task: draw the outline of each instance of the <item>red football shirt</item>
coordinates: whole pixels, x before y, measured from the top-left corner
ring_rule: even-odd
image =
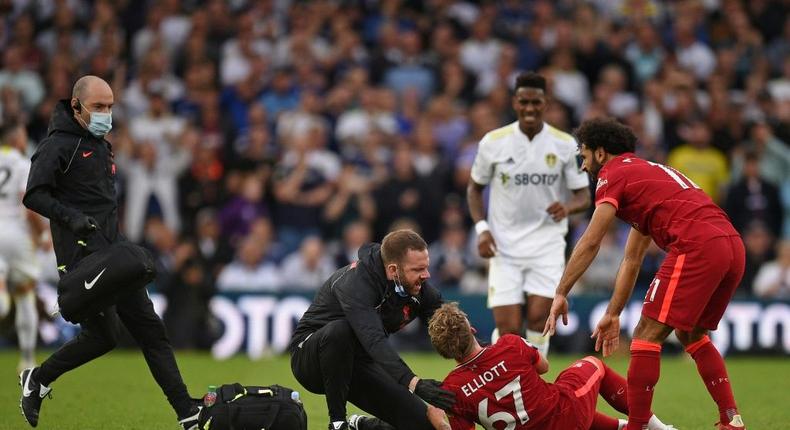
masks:
[[[632,153],[624,153],[606,163],[599,173],[596,188],[596,206],[604,202],[612,203],[617,209],[616,216],[631,225],[643,234],[650,235],[657,245],[666,251],[682,251],[699,247],[710,239],[716,237],[738,235],[725,213],[693,182],[680,172],[670,167],[638,158]]]
[[[487,429],[500,429],[504,428],[520,430],[535,429],[553,429],[553,416],[568,408],[563,407],[566,403],[557,387],[544,381],[538,374],[534,366],[539,361],[539,353],[523,339],[516,335],[509,334],[501,337],[496,344],[484,348],[481,352],[455,368],[444,380],[443,387],[456,393],[456,402],[452,410],[448,414],[449,421],[453,430],[472,430],[476,421]]]

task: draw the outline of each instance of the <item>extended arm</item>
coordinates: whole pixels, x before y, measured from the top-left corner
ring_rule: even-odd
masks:
[[[619,268],[615,283],[613,294],[607,309],[607,314],[614,316],[619,316],[630,297],[647,249],[651,242],[650,236],[644,235],[637,230],[632,228],[629,233],[625,248],[625,254]]]
[[[608,230],[612,222],[615,218],[616,210],[614,206],[608,203],[602,203],[596,209],[586,230],[578,242],[575,246],[572,254],[555,293],[557,295],[567,296],[573,286],[584,273],[592,262],[598,251],[603,238]]]
[[[651,238],[632,228],[627,239],[624,258],[619,268],[612,297],[605,313],[595,328],[591,337],[596,338],[595,351],[603,350],[603,357],[608,356],[617,349],[619,344],[620,330],[619,316],[629,299],[648,246],[651,242]]]
[[[479,255],[483,258],[489,258],[494,256],[496,252],[496,244],[485,220],[483,197],[483,192],[485,185],[478,184],[474,180],[470,178],[467,187],[467,200],[471,217],[475,225],[475,229],[478,235],[478,249]]]
[[[555,293],[555,297],[544,330],[544,334],[555,334],[557,317],[562,316],[563,323],[567,325],[567,317],[568,307],[566,297],[574,285],[587,269],[597,254],[602,240],[615,218],[616,208],[611,204],[604,202],[597,207],[586,230],[575,247]]]

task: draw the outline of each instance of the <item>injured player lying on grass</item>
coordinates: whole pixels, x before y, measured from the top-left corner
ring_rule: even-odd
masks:
[[[473,430],[476,422],[489,430],[503,427],[510,430],[529,430],[533,429],[556,430],[579,429],[602,430],[619,430],[625,428],[628,421],[607,416],[594,410],[599,393],[614,409],[624,414],[628,413],[626,380],[596,357],[588,356],[572,364],[557,376],[553,383],[546,382],[540,376],[548,371],[548,362],[536,349],[520,336],[510,334],[501,337],[495,344],[483,347],[478,342],[465,313],[459,309],[456,303],[446,303],[435,312],[429,323],[429,333],[433,345],[442,357],[455,359],[458,364],[444,380],[442,387],[456,394],[456,403],[447,413],[437,408],[429,408],[429,418],[436,429]],[[664,424],[653,414],[648,425],[648,430],[673,430],[672,426]]]

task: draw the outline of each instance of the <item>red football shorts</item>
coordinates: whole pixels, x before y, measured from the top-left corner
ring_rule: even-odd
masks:
[[[579,428],[588,429],[592,423],[595,412],[596,405],[601,383],[605,373],[604,365],[597,357],[588,356],[572,364],[558,375],[554,383],[563,395],[560,400],[568,401],[571,407],[562,409],[568,412],[559,417],[555,417],[553,428],[574,429]]]
[[[641,314],[677,329],[687,331],[697,326],[712,330],[716,329],[732,297],[744,274],[745,258],[744,246],[740,236],[725,236],[712,239],[699,248],[685,253],[671,251],[667,256],[647,291]]]

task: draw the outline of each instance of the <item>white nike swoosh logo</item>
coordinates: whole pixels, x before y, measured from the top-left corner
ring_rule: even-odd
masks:
[[[84,286],[86,290],[90,290],[105,271],[106,267],[89,283],[86,281],[84,281]]]
[[[33,392],[32,390],[28,389],[28,385],[32,372],[30,372],[27,377],[23,382],[23,396],[25,397],[29,397]]]

